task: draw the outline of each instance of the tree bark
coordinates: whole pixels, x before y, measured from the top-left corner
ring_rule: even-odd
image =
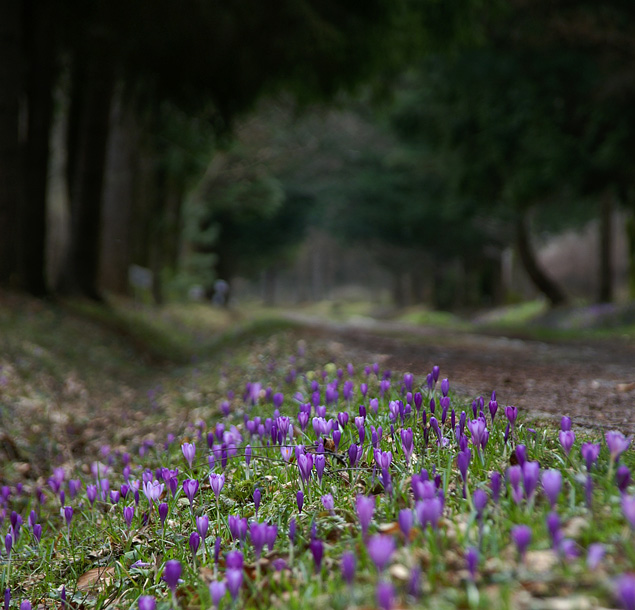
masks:
[[[114,69],[107,52],[96,43],[96,47],[88,59],[80,95],[72,102],[71,113],[74,105],[78,114],[70,116],[70,122],[78,120],[77,128],[69,127],[69,133],[76,133],[76,151],[69,150],[71,207],[71,235],[67,260],[59,286],[60,291],[66,294],[78,294],[94,300],[101,300],[98,284],[102,200],[111,105],[114,87]]]
[[[526,211],[518,214],[516,221],[516,239],[520,260],[531,281],[540,292],[546,296],[552,306],[564,305],[567,301],[567,297],[561,288],[547,275],[539,264],[531,243],[528,219]]]
[[[599,246],[599,280],[598,303],[609,303],[613,301],[614,294],[612,244],[613,240],[612,220],[613,210],[613,192],[609,190],[602,195],[600,202],[600,222],[599,229],[600,233]]]
[[[0,285],[8,286],[15,285],[18,280],[17,225],[22,193],[21,169],[20,165],[21,149],[19,128],[20,110],[20,100],[23,89],[23,60],[21,43],[22,23],[21,0],[4,0],[0,5],[0,52],[2,59],[0,63]]]
[[[46,242],[47,188],[50,150],[50,138],[54,108],[53,91],[56,70],[55,53],[54,17],[50,2],[46,1],[33,1],[28,4],[29,13],[27,18],[26,41],[28,64],[26,94],[27,92],[28,124],[25,157],[25,196],[20,219],[20,258],[24,288],[34,296],[45,296],[48,291],[45,272]]]
[[[125,295],[129,292],[128,270],[132,262],[143,264],[143,260],[134,260],[132,247],[142,222],[141,217],[134,223],[136,210],[139,202],[136,196],[136,183],[139,172],[139,158],[138,131],[133,112],[120,94],[115,96],[106,164],[107,172],[104,187],[100,265],[100,284],[104,289],[116,294]]]

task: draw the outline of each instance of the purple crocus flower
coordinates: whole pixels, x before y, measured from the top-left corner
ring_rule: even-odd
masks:
[[[412,428],[403,429],[403,427],[400,432],[401,439],[402,443],[402,449],[408,465],[410,464],[410,459],[412,455],[414,447],[413,444],[413,433]]]
[[[338,429],[334,429],[332,432],[331,436],[335,446],[335,450],[338,451],[341,440],[342,432]]]
[[[189,467],[192,468],[192,465],[195,458],[196,448],[194,443],[183,443],[181,447],[183,455],[188,463]]]
[[[244,451],[245,463],[248,468],[250,465],[252,454],[252,448],[250,444],[247,444]]]
[[[400,510],[398,517],[398,521],[400,529],[404,536],[406,543],[409,541],[409,537],[410,533],[413,523],[413,513],[411,509],[408,508]]]
[[[442,394],[444,397],[448,395],[450,386],[449,379],[445,378],[441,380],[441,390]]]
[[[543,490],[549,501],[552,509],[555,507],[562,485],[562,475],[560,471],[555,469],[543,471],[541,479]]]
[[[167,503],[161,503],[158,508],[159,517],[161,521],[162,527],[164,527],[167,516],[168,515],[169,507]]]
[[[247,522],[246,518],[242,518],[236,515],[228,515],[228,525],[230,532],[230,534],[234,540],[237,540],[243,542],[246,536],[247,532]]]
[[[165,487],[163,483],[159,483],[157,480],[151,481],[143,481],[143,489],[144,493],[148,499],[151,504],[158,501],[162,494]]]
[[[25,600],[21,602],[20,606],[20,610],[32,610],[32,605],[30,601],[26,600]]]
[[[182,569],[181,563],[177,560],[170,560],[166,562],[164,570],[163,579],[171,590],[174,596],[179,579],[181,575]]]
[[[196,532],[191,532],[189,539],[189,545],[193,556],[195,556],[200,546],[201,540],[201,536]]]
[[[559,433],[559,439],[565,453],[568,456],[575,441],[575,433],[571,430],[561,430]]]
[[[561,419],[561,431],[570,431],[572,426],[572,422],[570,417],[564,415]]]
[[[377,606],[382,610],[391,610],[394,604],[395,592],[392,583],[381,581],[377,584],[376,593]]]
[[[606,547],[601,543],[594,543],[589,546],[587,554],[587,567],[591,570],[595,570],[599,565],[604,557],[606,551]]]
[[[622,574],[616,582],[615,589],[615,593],[624,610],[635,610],[635,574]]]
[[[610,460],[616,463],[620,456],[629,446],[631,441],[631,437],[625,437],[621,432],[615,431],[610,431],[605,434],[605,438],[610,454]]]
[[[465,556],[467,568],[470,575],[470,578],[473,582],[475,579],[479,561],[479,554],[477,548],[471,547],[467,549]]]
[[[306,485],[310,479],[314,461],[312,456],[309,454],[300,453],[297,457],[297,463],[300,474],[302,480]]]
[[[362,531],[363,536],[366,537],[368,533],[369,526],[372,519],[376,501],[375,496],[369,497],[359,494],[356,499],[356,509]]]
[[[13,544],[13,536],[9,532],[5,537],[5,547],[6,553],[9,557],[10,556]]]
[[[71,499],[75,498],[82,486],[82,481],[78,479],[72,479],[68,481],[69,492],[71,497]]]
[[[210,485],[216,497],[217,501],[218,501],[221,491],[225,483],[225,475],[223,474],[211,473],[209,476]]]
[[[70,506],[64,506],[63,509],[63,515],[67,525],[70,529],[70,527],[74,512],[72,507]]]
[[[129,528],[130,528],[133,520],[134,514],[134,507],[132,506],[128,506],[124,507],[123,512],[124,519],[128,527]]]
[[[635,530],[635,496],[623,495],[621,503],[624,516],[633,530]]]
[[[378,467],[383,470],[387,470],[390,466],[392,462],[392,452],[383,452],[378,449],[373,452],[375,461]]]
[[[138,610],[156,610],[156,599],[152,596],[141,596],[138,601]]]
[[[527,549],[531,541],[532,535],[531,528],[525,525],[517,525],[511,529],[511,536],[513,541],[517,548],[521,561],[524,557]]]
[[[356,567],[356,558],[353,552],[348,551],[343,553],[341,559],[341,570],[342,576],[346,583],[350,586],[352,586],[354,580]]]
[[[348,450],[348,454],[349,464],[351,468],[354,468],[357,464],[358,461],[361,456],[362,452],[362,447],[355,444],[351,444]]]
[[[253,498],[255,509],[256,519],[257,517],[259,508],[261,501],[261,492],[259,488],[256,488],[253,493]]]
[[[367,547],[368,553],[379,572],[382,572],[390,560],[395,550],[395,542],[391,536],[381,535],[375,535],[368,540]]]
[[[274,548],[278,530],[277,525],[273,524],[271,525],[267,525],[266,532],[265,531],[266,545],[268,546],[270,553],[273,549]]]
[[[5,610],[8,610],[11,598],[11,592],[9,587],[7,587],[4,592],[4,606]]]
[[[556,512],[551,512],[547,515],[546,520],[547,528],[549,532],[552,542],[554,548],[557,548],[562,538],[562,535],[560,530],[561,524],[559,516]]]
[[[32,532],[34,537],[38,543],[40,542],[42,533],[42,528],[41,524],[34,524]]]
[[[240,592],[241,587],[243,582],[243,574],[242,567],[239,569],[230,568],[226,570],[226,579],[227,587],[234,602],[237,598]]]
[[[317,453],[314,459],[314,463],[318,482],[321,486],[324,471],[326,462],[325,457],[323,453]]]
[[[414,375],[410,373],[406,373],[403,378],[403,382],[406,389],[408,391],[412,392],[413,388],[414,379]]]
[[[334,500],[332,494],[326,494],[321,497],[321,501],[325,509],[326,510],[332,512],[334,511]]]
[[[289,521],[289,529],[288,534],[291,545],[295,544],[296,533],[297,523],[296,525],[296,520],[297,519],[293,518]]]
[[[293,455],[293,447],[288,445],[281,445],[280,450],[283,460],[288,463]]]
[[[528,501],[531,498],[535,490],[539,480],[540,466],[536,460],[531,462],[527,461],[522,468],[523,480],[523,485],[525,492],[525,496]]]
[[[471,460],[471,452],[467,448],[464,450],[459,452],[457,456],[457,464],[462,477],[463,481],[466,482],[467,478],[468,467]]]
[[[596,444],[592,443],[584,443],[581,448],[581,454],[586,463],[587,471],[591,472],[590,471],[593,465],[597,460],[601,447],[599,443]]]
[[[90,484],[86,486],[86,494],[90,504],[93,505],[97,497],[98,492],[97,487],[97,486],[93,484]]]
[[[254,522],[250,524],[249,532],[251,540],[254,550],[256,557],[260,557],[262,550],[266,543],[267,529],[267,525]]]
[[[316,573],[320,572],[324,550],[324,546],[322,541],[316,538],[315,538],[309,543],[309,547],[313,557],[314,561],[315,569]]]
[[[227,553],[226,560],[226,567],[229,569],[233,569],[237,570],[242,571],[244,562],[243,554],[240,551],[234,550]]]
[[[527,460],[527,447],[523,444],[518,444],[515,448],[514,453],[519,465],[523,467]]]
[[[498,403],[495,398],[495,393],[493,393],[493,398],[489,402],[488,407],[492,421],[493,423],[498,409]]]
[[[426,498],[416,503],[415,508],[421,526],[424,531],[429,523],[433,530],[436,530],[438,526],[438,522],[441,516],[443,507],[439,498],[437,496],[432,498]]]
[[[518,411],[517,407],[513,406],[506,406],[505,409],[505,415],[507,418],[511,427],[513,428],[517,419]]]
[[[348,412],[339,412],[337,416],[337,419],[339,424],[342,429],[344,429],[347,424],[349,420],[349,416]]]
[[[296,499],[299,513],[303,512],[302,511],[303,504],[304,500],[304,494],[302,491],[298,491],[296,495]]]
[[[481,519],[486,505],[487,505],[488,497],[487,492],[482,489],[475,489],[473,496],[473,500],[475,511],[476,509],[478,519]]]
[[[467,425],[471,435],[471,439],[472,443],[478,452],[482,446],[487,431],[485,419],[480,418],[469,420],[467,423]]]
[[[563,538],[560,542],[558,550],[563,559],[567,561],[575,560],[579,555],[578,547],[574,540],[567,538]]]
[[[500,498],[500,494],[502,478],[501,474],[497,471],[493,471],[490,476],[490,487],[492,494],[492,498],[493,502],[497,505]]]
[[[199,488],[199,484],[198,480],[192,479],[185,479],[182,484],[184,492],[190,503],[190,507],[192,507],[194,498]]]
[[[215,540],[214,549],[214,563],[217,567],[220,556],[221,544],[221,540],[220,536],[217,536]]]
[[[206,538],[209,527],[209,519],[207,515],[204,515],[196,517],[196,523],[197,531],[203,540]]]
[[[225,581],[212,581],[209,585],[209,591],[212,602],[214,608],[218,608],[222,599],[226,595],[227,587]]]
[[[626,465],[619,465],[616,471],[616,481],[619,491],[623,494],[625,493],[631,482],[631,473],[629,469]]]

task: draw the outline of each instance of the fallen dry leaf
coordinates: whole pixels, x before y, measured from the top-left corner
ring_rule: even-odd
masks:
[[[98,589],[105,588],[112,580],[114,576],[115,570],[113,567],[98,567],[90,570],[82,575],[77,582],[77,590],[84,592],[89,592]]]

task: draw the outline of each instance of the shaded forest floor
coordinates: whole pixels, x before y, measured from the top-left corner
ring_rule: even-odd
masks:
[[[541,338],[489,329],[479,331],[457,324],[426,325],[355,318],[330,319],[296,312],[262,311],[248,315],[215,310],[203,305],[178,306],[152,312],[121,302],[108,309],[78,304],[48,304],[7,294],[0,296],[0,484],[20,478],[44,480],[54,466],[84,464],[111,451],[144,451],[166,440],[168,434],[195,434],[194,422],[214,417],[228,388],[261,378],[264,384],[272,368],[301,369],[321,368],[330,361],[343,368],[348,362],[373,364],[401,373],[413,372],[421,383],[434,364],[440,365],[442,377],[448,377],[454,391],[472,398],[497,391],[499,404],[514,404],[531,417],[554,419],[567,412],[577,425],[635,432],[635,342],[631,335],[594,338],[576,336]]]

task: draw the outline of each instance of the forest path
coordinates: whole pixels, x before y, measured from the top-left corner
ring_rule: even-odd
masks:
[[[540,341],[434,327],[418,326],[363,318],[344,323],[332,322],[290,312],[286,317],[301,324],[317,338],[330,339],[339,364],[344,357],[357,362],[379,361],[383,368],[413,373],[419,377],[425,376],[433,365],[440,365],[441,377],[448,377],[453,391],[472,397],[483,395],[488,402],[492,390],[496,390],[499,405],[514,404],[528,414],[558,419],[563,415],[569,415],[578,426],[590,428],[618,429],[626,433],[635,433],[635,345],[632,340],[618,339]]]

